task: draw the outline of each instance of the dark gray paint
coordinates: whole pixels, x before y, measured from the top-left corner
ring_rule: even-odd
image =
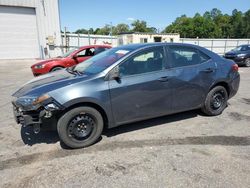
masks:
[[[134,50],[99,74],[93,76],[87,75],[73,75],[63,70],[49,74],[36,78],[24,86],[14,94],[15,97],[30,96],[38,96],[47,93],[65,108],[81,103],[92,103],[97,105],[104,110],[108,118],[109,127],[113,127],[122,124],[136,121],[187,110],[198,108],[202,106],[206,96],[211,87],[220,82],[228,83],[230,91],[230,98],[237,92],[239,84],[239,74],[232,71],[233,62],[225,59],[210,51],[202,47],[186,44],[178,44],[155,43],[151,44],[140,44],[128,45]],[[145,49],[157,46],[164,46],[166,51],[168,45],[177,45],[186,46],[198,49],[212,58],[210,60],[202,64],[178,68],[169,68],[159,71],[124,77],[119,81],[107,79],[112,69],[121,63],[133,54]],[[172,59],[167,59],[165,67],[169,67],[169,63]],[[207,72],[208,68],[213,71]]]

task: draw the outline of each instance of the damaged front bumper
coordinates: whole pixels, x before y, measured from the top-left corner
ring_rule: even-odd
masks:
[[[56,126],[58,117],[58,114],[64,109],[60,105],[52,103],[50,103],[46,105],[40,105],[37,109],[33,110],[26,110],[23,106],[19,106],[14,102],[12,102],[13,106],[13,111],[14,117],[17,123],[22,125],[24,127],[29,126],[33,126],[33,129],[35,133],[39,133],[41,129],[52,130],[56,130]]]

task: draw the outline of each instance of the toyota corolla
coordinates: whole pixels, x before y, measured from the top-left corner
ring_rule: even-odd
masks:
[[[149,44],[134,44],[122,46],[110,49],[95,56],[78,65],[41,76],[32,80],[24,85],[12,95],[16,98],[12,101],[16,121],[23,126],[33,126],[36,133],[42,129],[49,128],[57,130],[61,141],[71,148],[77,148],[86,147],[95,143],[101,135],[104,128],[110,128],[129,123],[166,115],[194,109],[201,109],[206,115],[213,116],[220,115],[227,106],[227,101],[236,94],[239,87],[240,77],[237,64],[230,60],[225,59],[214,53],[204,48],[198,46],[186,44],[164,43],[153,43]]]

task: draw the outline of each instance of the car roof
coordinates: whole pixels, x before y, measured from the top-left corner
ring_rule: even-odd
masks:
[[[111,48],[111,46],[109,45],[89,45],[85,46],[78,47],[80,48],[79,49],[91,48],[98,47],[102,47]]]
[[[143,43],[129,44],[121,46],[120,47],[135,49],[146,47],[154,46],[163,45],[169,46],[172,45],[189,46],[192,47],[198,47],[200,46],[191,44],[183,43],[172,43],[160,42],[156,42],[154,43]]]
[[[243,44],[241,45],[237,46],[240,47],[250,46],[250,44]]]
[[[217,54],[203,47],[197,45],[185,43],[172,43],[160,42],[156,42],[154,43],[144,43],[130,44],[116,47],[116,49],[127,49],[131,51],[137,50],[148,47],[161,46],[173,46],[177,45],[185,47],[192,47],[200,50],[211,57],[215,58],[219,58],[221,57]]]

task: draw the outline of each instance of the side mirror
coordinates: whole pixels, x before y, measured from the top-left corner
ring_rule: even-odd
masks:
[[[77,59],[77,55],[76,54],[72,56],[72,59]]]
[[[120,81],[120,73],[119,66],[116,66],[111,72],[109,78],[109,79],[113,79],[117,81]]]

